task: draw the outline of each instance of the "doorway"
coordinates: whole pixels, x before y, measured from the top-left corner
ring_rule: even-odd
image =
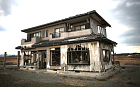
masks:
[[[58,48],[54,48],[50,50],[50,54],[51,58],[50,65],[53,66],[60,66],[60,47]]]

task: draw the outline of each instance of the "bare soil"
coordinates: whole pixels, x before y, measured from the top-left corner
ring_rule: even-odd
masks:
[[[130,87],[140,87],[140,70],[140,66],[126,66],[128,67],[123,67],[123,69],[119,72],[113,76],[107,79],[101,79],[99,80],[94,78],[92,79],[88,79],[88,77],[81,78],[77,77],[62,76],[55,74],[49,74],[39,73],[35,73],[24,71],[14,69],[8,70],[0,70],[0,86],[3,87],[33,87],[31,86],[38,87],[69,87],[80,86],[97,87]]]

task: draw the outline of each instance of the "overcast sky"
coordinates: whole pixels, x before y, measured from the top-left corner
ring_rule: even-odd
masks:
[[[16,51],[15,47],[20,45],[21,44],[21,40],[22,38],[26,38],[26,34],[22,32],[21,31],[21,30],[43,24],[62,19],[79,14],[85,13],[89,11],[96,10],[107,22],[111,24],[112,28],[107,28],[107,37],[112,40],[117,42],[118,44],[115,48],[115,52],[118,53],[125,53],[140,52],[140,0],[68,0],[18,0],[0,0],[0,54],[4,54],[2,53],[6,52],[9,54],[17,54],[18,49]]]

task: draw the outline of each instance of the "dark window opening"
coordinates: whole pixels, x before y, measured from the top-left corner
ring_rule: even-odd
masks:
[[[109,62],[110,60],[110,54],[109,50],[103,50],[103,61],[105,62]]]
[[[27,33],[27,38],[26,42],[30,42],[31,40],[31,38],[36,37],[41,37],[41,31],[39,32],[28,34]]]
[[[46,30],[46,37],[48,37],[48,30]]]
[[[85,26],[86,29],[89,29],[90,27],[90,23],[87,23]]]
[[[77,44],[76,48],[73,48],[69,47],[67,53],[68,64],[89,64],[89,60],[90,62],[89,57],[90,57],[89,54],[89,48],[82,47],[78,45]]]
[[[87,23],[87,24],[76,26],[75,27],[76,32],[77,31],[80,30],[89,29],[90,27],[90,23]]]

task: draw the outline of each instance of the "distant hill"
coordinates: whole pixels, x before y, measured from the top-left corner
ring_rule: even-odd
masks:
[[[8,57],[17,57],[17,55],[5,55]],[[4,57],[4,54],[0,54],[0,57]]]
[[[4,55],[2,54],[0,54],[0,57],[4,57]]]

